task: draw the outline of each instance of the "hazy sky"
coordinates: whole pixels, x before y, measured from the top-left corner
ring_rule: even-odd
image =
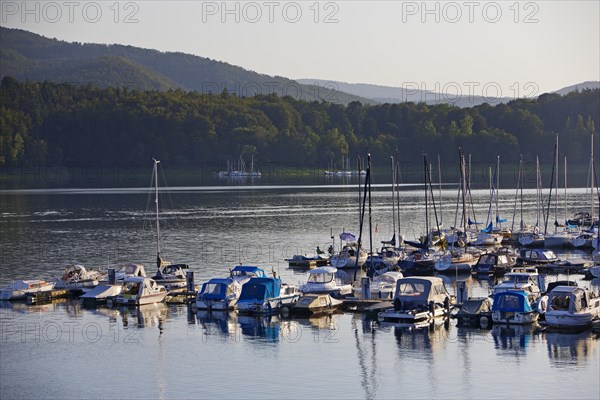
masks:
[[[126,44],[165,51],[180,51],[223,61],[262,73],[293,78],[314,78],[395,86],[419,84],[424,89],[454,93],[494,96],[521,96],[535,95],[587,80],[600,80],[600,1],[415,1],[231,1],[61,1],[1,1],[1,26],[19,28],[67,41]]]

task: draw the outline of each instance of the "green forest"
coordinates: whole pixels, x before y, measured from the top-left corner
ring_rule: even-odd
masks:
[[[460,108],[444,104],[431,106],[421,103],[366,105],[356,102],[343,105],[266,95],[239,97],[231,93],[205,94],[175,89],[164,91],[151,90],[145,91],[43,82],[22,82],[10,77],[1,80],[0,129],[0,165],[27,165],[94,163],[101,166],[134,163],[145,166],[152,156],[173,167],[196,167],[208,162],[222,163],[243,155],[248,159],[252,154],[258,163],[292,164],[308,168],[326,168],[333,160],[340,169],[343,159],[371,153],[375,163],[388,164],[390,155],[397,153],[403,162],[420,162],[424,153],[441,157],[442,162],[455,162],[459,146],[477,162],[494,162],[498,155],[507,163],[517,163],[521,154],[530,163],[538,154],[543,163],[552,163],[555,135],[559,135],[560,153],[568,156],[570,164],[587,164],[590,150],[590,135],[595,133],[600,111],[600,90],[586,90],[565,95],[545,94],[536,99],[520,99],[497,105],[484,104],[470,108]]]

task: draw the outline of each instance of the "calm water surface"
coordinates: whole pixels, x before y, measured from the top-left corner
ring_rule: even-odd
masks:
[[[457,328],[454,323],[431,330],[381,326],[358,314],[346,313],[311,319],[254,318],[228,313],[195,313],[182,305],[154,305],[133,309],[84,309],[76,300],[37,306],[4,302],[0,307],[0,398],[466,398],[600,398],[600,342],[594,333],[568,334],[537,332],[527,327],[495,327],[491,330]],[[198,281],[227,274],[227,269],[241,262],[279,271],[284,281],[295,283],[306,279],[306,272],[288,269],[284,258],[300,253],[312,255],[317,245],[324,249],[331,243],[330,232],[336,235],[344,228],[358,234],[358,193],[354,187],[251,187],[173,188],[160,196],[163,258],[190,264]],[[144,262],[149,273],[154,272],[155,242],[151,199],[146,189],[3,191],[0,198],[1,265],[0,287],[15,279],[57,276],[68,263],[104,268],[120,262]],[[418,236],[424,228],[423,194],[419,187],[402,189],[401,230],[406,238]],[[377,231],[374,243],[391,238],[391,196],[383,186],[373,192],[373,229]],[[440,218],[445,226],[455,225],[456,191],[443,190]],[[588,207],[586,191],[573,189],[567,197],[568,215]],[[502,191],[499,205],[501,217],[512,219],[515,191]],[[486,221],[489,192],[479,191],[473,194],[478,219]],[[527,191],[523,205],[526,222],[535,223],[535,197]],[[491,283],[468,279],[472,294],[486,294]],[[599,291],[600,281],[580,281]],[[450,291],[457,277],[445,278]],[[560,202],[558,220],[565,215]],[[551,206],[550,226],[554,220],[554,210]],[[520,221],[520,202],[516,214]]]

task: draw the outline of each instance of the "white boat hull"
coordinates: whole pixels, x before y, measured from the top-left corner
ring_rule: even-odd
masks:
[[[514,324],[521,325],[530,324],[536,322],[539,318],[539,314],[536,312],[515,312],[493,311],[492,314],[492,319],[494,323],[499,324]]]
[[[133,296],[121,295],[117,296],[115,300],[116,304],[123,305],[144,305],[149,304],[158,303],[162,302],[166,298],[167,292],[162,292],[154,294],[148,295],[139,298],[137,296]]]
[[[357,262],[355,256],[345,257],[333,256],[330,260],[331,266],[339,269],[350,268],[355,268]],[[358,268],[361,268],[364,263],[366,262],[367,256],[361,256],[358,260]]]
[[[237,301],[237,299],[233,300],[196,300],[196,305],[197,309],[208,310],[222,311],[235,309]]]
[[[546,322],[549,327],[566,329],[571,328],[583,328],[591,325],[594,319],[600,318],[600,308],[597,308],[594,312],[574,313],[559,311],[548,311],[545,315]]]
[[[25,300],[29,294],[34,294],[42,292],[46,292],[50,291],[54,289],[54,283],[49,283],[34,289],[16,289],[16,290],[8,288],[0,289],[0,300],[6,301],[11,300]]]
[[[291,295],[278,297],[276,298],[271,298],[263,300],[247,301],[238,302],[237,306],[240,313],[255,314],[260,315],[277,313],[280,312],[282,307],[286,306],[290,306],[297,302],[300,297],[299,293]]]

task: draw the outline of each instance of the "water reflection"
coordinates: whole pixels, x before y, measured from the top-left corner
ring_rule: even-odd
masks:
[[[132,326],[139,328],[158,327],[159,331],[159,335],[163,333],[164,326],[164,322],[167,316],[168,308],[164,303],[156,303],[134,307],[119,307],[117,311],[120,315],[122,319],[122,323],[124,328]]]
[[[498,354],[505,355],[519,356],[525,354],[527,350],[539,337],[538,333],[540,328],[538,324],[530,324],[528,325],[493,325],[492,330],[492,335],[494,346],[498,352]]]
[[[584,367],[588,366],[588,362],[596,352],[598,347],[597,335],[589,331],[578,333],[569,333],[547,332],[544,336],[547,342],[547,346],[548,356],[551,362],[551,365],[558,368],[571,367],[573,366]]]
[[[377,397],[377,392],[379,388],[378,377],[378,368],[376,347],[376,343],[375,339],[377,330],[374,328],[373,321],[367,319],[365,315],[357,314],[353,315],[351,324],[354,335],[361,380],[361,385],[365,393],[365,398],[369,399],[373,399]],[[358,323],[360,322],[362,335],[359,332]]]
[[[237,313],[233,311],[218,311],[198,310],[196,314],[196,320],[198,324],[202,326],[204,334],[208,336],[216,335],[220,337],[235,337],[238,331]]]

